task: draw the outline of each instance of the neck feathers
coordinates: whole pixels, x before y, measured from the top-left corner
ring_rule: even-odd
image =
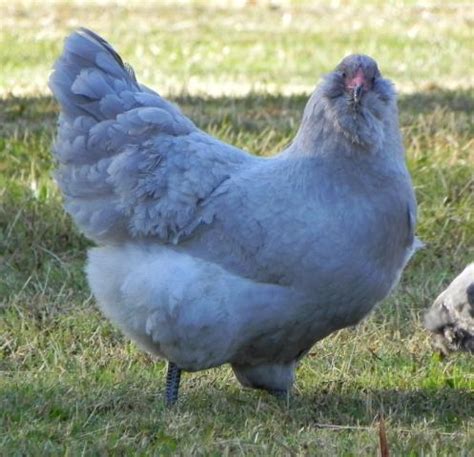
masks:
[[[394,97],[389,99],[383,99],[375,93],[366,94],[365,99],[361,101],[360,105],[355,105],[342,94],[335,94],[332,89],[330,77],[313,93],[309,100],[304,111],[302,122],[293,144],[295,149],[305,154],[312,155],[327,155],[335,152],[338,156],[345,155],[370,155],[380,153],[385,147],[387,141],[394,142],[395,149],[402,150],[398,124],[398,114]]]

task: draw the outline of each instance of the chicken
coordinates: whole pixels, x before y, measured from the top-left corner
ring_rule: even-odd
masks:
[[[62,109],[53,153],[57,163],[56,179],[64,197],[64,206],[82,232],[100,246],[89,251],[87,270],[88,282],[104,314],[143,349],[169,361],[166,394],[169,405],[177,400],[181,370],[198,371],[230,363],[241,385],[268,390],[276,395],[287,395],[294,383],[296,364],[316,342],[337,330],[357,323],[392,291],[415,248],[416,201],[405,162],[393,84],[382,77],[374,59],[363,55],[347,56],[318,86],[306,105],[300,127],[292,143],[274,158],[257,157],[220,141],[197,128],[179,109],[137,81],[133,72],[107,42],[89,30],[81,29],[68,38],[50,79],[50,87]]]
[[[460,350],[468,351],[474,354],[474,263],[470,263],[452,282],[445,291],[438,296],[431,307],[425,315],[424,322],[426,328],[433,333],[433,344],[444,356],[448,355],[451,351]]]

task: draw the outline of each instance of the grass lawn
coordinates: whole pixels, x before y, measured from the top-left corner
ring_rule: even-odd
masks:
[[[429,339],[420,322],[423,311],[474,255],[474,177],[473,10],[467,3],[433,1],[417,2],[321,1],[270,6],[264,2],[242,8],[218,9],[219,2],[183,3],[178,7],[165,2],[78,3],[0,0],[0,456],[97,455],[378,455],[378,418],[382,413],[392,456],[466,456],[474,454],[474,357],[460,353],[442,362],[431,350]],[[419,235],[427,245],[409,265],[397,290],[358,328],[343,330],[317,344],[299,367],[296,391],[286,406],[265,393],[241,389],[228,367],[184,375],[179,406],[166,411],[162,399],[165,365],[140,352],[98,313],[82,272],[88,241],[78,234],[61,208],[61,201],[51,177],[51,144],[58,110],[46,87],[47,76],[67,33],[81,24],[105,35],[135,68],[139,79],[174,100],[202,128],[228,142],[258,154],[273,154],[287,144],[295,133],[308,94],[320,76],[350,52],[365,52],[376,58],[384,74],[395,81],[400,93],[400,109],[409,165],[415,183],[419,205]]]

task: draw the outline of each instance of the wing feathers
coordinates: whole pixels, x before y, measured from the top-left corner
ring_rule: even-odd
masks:
[[[92,239],[103,242],[132,237],[155,237],[167,242],[189,234],[201,223],[210,222],[213,216],[202,210],[204,201],[241,166],[251,160],[251,156],[203,133],[173,105],[149,89],[138,83],[133,72],[107,42],[91,31],[81,29],[66,40],[64,52],[55,65],[50,81],[50,86],[61,107],[58,133],[53,152],[58,163],[56,178],[65,198],[65,206],[81,229]]]

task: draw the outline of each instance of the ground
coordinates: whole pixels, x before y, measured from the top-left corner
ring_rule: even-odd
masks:
[[[456,2],[427,1],[418,6],[414,1],[252,2],[236,2],[231,8],[219,9],[219,2],[180,2],[180,7],[164,2],[102,2],[100,7],[89,2],[0,1],[0,422],[0,455],[372,455],[378,453],[380,416],[383,420],[392,456],[472,455],[474,447],[474,358],[462,353],[443,361],[431,350],[429,338],[421,324],[422,312],[474,255],[473,91],[472,7]],[[139,79],[171,98],[202,128],[228,142],[258,154],[273,154],[287,144],[295,133],[306,100],[315,83],[347,53],[362,52],[376,57],[383,73],[394,81],[400,93],[400,113],[408,160],[419,202],[419,235],[427,245],[409,265],[397,290],[358,328],[341,331],[316,345],[299,366],[295,393],[285,405],[265,393],[240,388],[228,367],[184,376],[179,406],[166,411],[162,399],[165,365],[140,352],[100,315],[86,286],[83,268],[87,243],[64,213],[52,177],[51,147],[58,110],[47,89],[46,78],[68,32],[78,26],[86,26],[106,36],[135,68]]]

